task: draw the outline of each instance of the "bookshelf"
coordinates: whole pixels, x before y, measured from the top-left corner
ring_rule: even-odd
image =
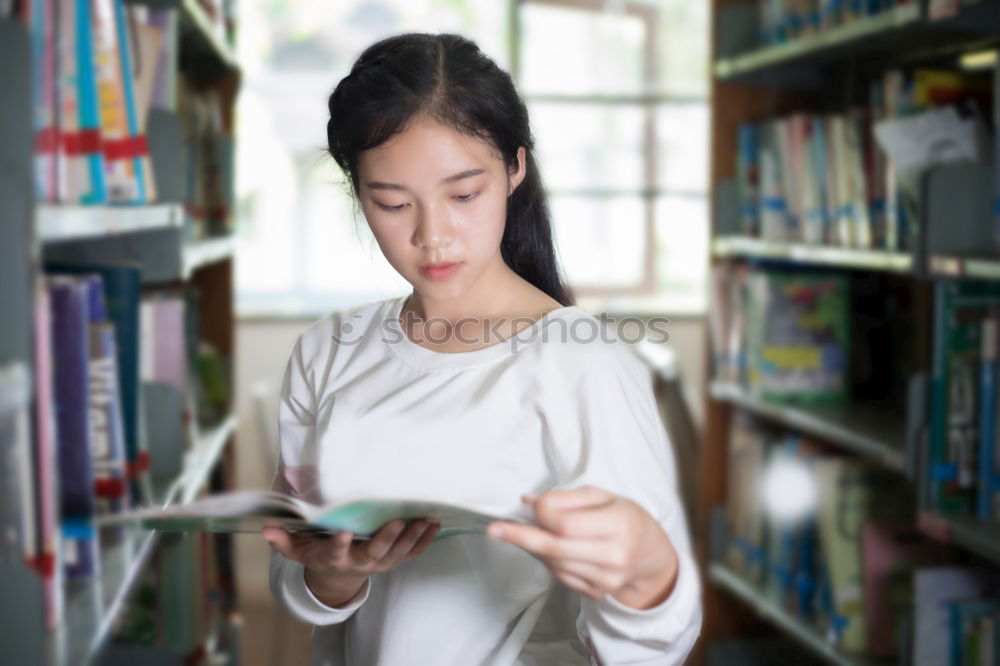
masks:
[[[905,285],[912,297],[908,363],[894,400],[885,403],[853,398],[842,404],[822,406],[768,401],[727,377],[713,379],[718,353],[711,331],[708,339],[706,413],[698,478],[698,507],[694,536],[705,576],[705,625],[694,663],[705,663],[706,644],[760,633],[768,627],[794,639],[813,653],[818,663],[843,664],[887,663],[840,650],[830,637],[771,599],[761,585],[754,584],[726,562],[725,508],[732,483],[728,447],[739,416],[749,414],[776,431],[805,437],[853,459],[870,462],[894,476],[914,483],[916,527],[928,538],[951,545],[960,561],[1000,568],[1000,525],[965,515],[944,515],[929,500],[934,361],[941,343],[935,329],[938,284],[950,280],[1000,281],[1000,252],[993,237],[994,200],[998,195],[994,167],[968,163],[936,168],[922,175],[918,184],[916,232],[907,250],[892,250],[776,240],[743,234],[739,180],[740,126],[802,112],[827,113],[858,103],[861,82],[886,70],[924,66],[957,69],[959,55],[1000,45],[1000,3],[995,0],[962,0],[954,16],[932,18],[929,2],[911,1],[866,18],[773,45],[760,45],[758,5],[754,0],[713,0],[713,37],[711,146],[712,232],[710,259],[713,267],[743,267],[753,270],[784,270],[821,275],[872,276],[883,284]]]
[[[804,622],[767,599],[763,590],[721,564],[716,563],[709,566],[708,577],[710,581],[736,598],[762,618],[778,627],[825,663],[835,666],[886,666],[894,662],[853,657],[837,650],[824,638],[820,631]]]
[[[0,193],[3,197],[3,222],[0,226],[0,298],[8,324],[0,335],[0,363],[19,363],[34,372],[34,286],[47,261],[102,263],[135,262],[141,267],[143,287],[197,288],[197,338],[214,346],[224,358],[234,359],[233,258],[235,244],[231,233],[191,234],[190,213],[184,199],[183,147],[176,108],[151,110],[147,133],[159,199],[147,205],[90,205],[35,203],[32,47],[29,31],[20,19],[0,13],[0,82],[8,102],[0,112]],[[140,579],[160,550],[162,538],[155,532],[125,532],[121,538],[101,539],[100,575],[87,581],[65,581],[63,618],[54,632],[45,629],[43,585],[37,573],[24,563],[0,559],[0,584],[6,592],[0,603],[0,620],[5,628],[5,662],[54,666],[102,664]],[[168,11],[168,32],[176,41],[168,47],[175,61],[167,77],[188,79],[195,89],[218,91],[224,130],[231,137],[235,101],[241,77],[227,29],[219,29],[199,0],[128,0],[132,4]],[[177,476],[148,481],[149,499],[163,506],[192,500],[208,486],[231,483],[235,467],[235,402],[229,394],[230,411],[212,423],[194,427]],[[231,589],[225,589],[224,610],[232,611],[236,600]],[[202,664],[207,654],[170,656]],[[214,633],[205,638],[205,644],[226,649]],[[31,444],[35,444],[33,410]],[[212,632],[226,629],[215,624]],[[231,373],[225,380],[233,386]],[[0,451],[6,459],[12,452]]]
[[[914,1],[887,9],[874,16],[868,17],[821,32],[774,45],[758,46],[756,29],[756,11],[752,3],[741,2],[727,3],[730,18],[725,35],[717,33],[717,48],[712,70],[717,79],[731,83],[800,88],[821,88],[824,84],[821,67],[847,64],[854,67],[887,62],[903,55],[908,57],[939,52],[961,51],[989,45],[995,41],[991,36],[1000,14],[994,0],[960,0],[961,10],[956,16],[932,20],[926,2]]]
[[[735,257],[786,261],[795,263],[840,268],[866,269],[899,273],[908,273],[914,270],[913,256],[909,253],[859,248],[811,245],[802,243],[785,243],[732,235],[716,237],[712,243],[712,252],[714,257]]]
[[[753,395],[737,385],[731,383],[713,382],[710,386],[710,394],[714,400],[727,403],[794,430],[807,434],[856,454],[873,460],[888,469],[902,473],[907,472],[907,441],[904,421],[895,413],[865,404],[852,404],[829,406],[799,406],[773,403]]]
[[[72,587],[66,601],[66,622],[49,640],[49,652],[55,664],[89,664],[98,657],[113,631],[113,627],[139,575],[153,554],[159,536],[157,532],[126,532],[121,540],[110,544],[102,552],[102,575],[99,579]],[[211,470],[219,460],[235,429],[236,419],[232,414],[219,425],[202,435],[181,475],[168,485],[155,488],[153,494],[163,506],[190,501],[201,491]]]

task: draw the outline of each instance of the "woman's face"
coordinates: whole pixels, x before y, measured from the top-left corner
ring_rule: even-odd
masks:
[[[507,199],[524,177],[524,148],[518,150],[518,171],[508,174],[500,156],[491,145],[433,121],[419,118],[387,142],[359,155],[359,194],[364,214],[381,249],[392,266],[422,295],[435,300],[447,300],[466,295],[485,295],[506,268],[499,251],[505,224]],[[451,268],[433,269],[443,264],[451,264]]]

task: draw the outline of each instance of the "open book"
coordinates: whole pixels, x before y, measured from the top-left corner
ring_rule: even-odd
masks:
[[[258,532],[265,526],[278,526],[289,530],[333,534],[342,531],[351,531],[356,539],[369,539],[384,525],[394,519],[409,520],[423,518],[442,524],[436,540],[462,533],[484,533],[487,525],[496,519],[528,524],[534,522],[521,516],[505,515],[480,507],[463,506],[421,499],[356,497],[321,506],[281,493],[262,491],[235,491],[205,497],[186,504],[159,508],[144,508],[95,518],[96,525],[124,524],[168,532]]]

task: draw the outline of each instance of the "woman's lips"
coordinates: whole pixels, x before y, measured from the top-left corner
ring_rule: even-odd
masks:
[[[443,280],[448,278],[454,274],[461,266],[463,262],[457,262],[438,266],[424,266],[420,268],[423,275],[429,279],[434,280]]]

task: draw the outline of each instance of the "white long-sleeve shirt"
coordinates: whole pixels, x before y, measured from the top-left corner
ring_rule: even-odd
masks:
[[[320,503],[361,492],[375,496],[427,497],[530,517],[530,508],[519,499],[525,493],[592,485],[634,500],[662,524],[680,557],[675,589],[665,601],[649,610],[632,608],[607,595],[598,602],[559,583],[541,561],[518,547],[475,533],[438,539],[419,555],[388,571],[374,574],[345,606],[333,609],[320,602],[305,585],[303,565],[272,551],[270,582],[275,597],[295,616],[313,625],[314,665],[407,666],[414,664],[536,666],[682,663],[699,635],[702,617],[700,582],[677,489],[674,458],[654,401],[650,372],[623,342],[607,335],[600,320],[574,305],[558,308],[507,340],[472,352],[444,353],[422,347],[403,334],[399,316],[406,295],[331,313],[304,331],[295,342],[285,373],[279,406],[280,460],[272,488]]]

